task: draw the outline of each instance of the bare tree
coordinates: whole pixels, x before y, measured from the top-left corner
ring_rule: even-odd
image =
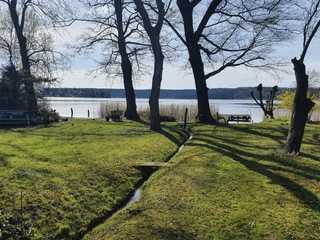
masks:
[[[38,74],[39,75],[48,77],[47,73],[51,73],[52,63],[56,63],[56,59],[55,55],[58,54],[52,48],[52,39],[50,34],[43,31],[43,24],[45,21],[43,17],[56,19],[58,15],[55,11],[50,10],[49,5],[53,7],[53,3],[45,3],[44,1],[30,0],[24,0],[20,1],[16,0],[0,0],[0,2],[7,11],[10,19],[9,24],[12,28],[14,35],[14,43],[9,40],[2,39],[1,42],[6,44],[6,48],[9,53],[11,61],[13,60],[13,46],[17,46],[19,54],[19,63],[21,65],[26,93],[28,110],[33,111],[37,110],[37,98],[35,88],[35,83],[40,79],[34,77]],[[42,78],[46,81],[50,78]]]
[[[141,22],[138,17],[138,13],[135,11],[133,1],[123,0],[85,0],[91,12],[82,17],[73,17],[73,21],[84,21],[94,26],[84,37],[84,42],[80,48],[81,49],[89,49],[101,44],[104,51],[105,59],[101,62],[99,67],[108,74],[122,75],[123,79],[126,96],[127,107],[125,115],[127,119],[134,120],[139,120],[137,109],[135,93],[133,85],[133,76],[134,72],[139,72],[141,65],[141,59],[145,50],[150,49],[150,44],[140,41],[143,36]],[[133,61],[135,64],[133,67]]]
[[[303,29],[302,33],[303,37],[303,46],[301,54],[298,60],[297,58],[292,59],[292,63],[294,67],[296,82],[297,83],[291,119],[291,124],[287,141],[287,146],[286,146],[288,153],[299,154],[304,134],[305,127],[308,117],[309,112],[311,111],[315,104],[308,96],[309,80],[304,62],[305,59],[311,44],[319,30],[320,26],[320,0],[308,0],[301,4],[297,3],[296,5],[299,9],[298,14],[302,14],[300,15],[303,16]]]
[[[264,115],[266,118],[271,117],[269,118],[274,119],[274,100],[275,100],[278,89],[278,86],[273,86],[268,97],[263,96],[263,84],[259,84],[256,89],[257,89],[258,95],[259,97],[257,98],[252,90],[251,95],[251,96],[257,105],[261,108],[264,113]],[[265,99],[266,97],[266,102],[264,102],[264,97]]]
[[[18,49],[15,35],[13,26],[7,13],[5,12],[4,12],[1,17],[0,22],[0,33],[1,31],[0,40],[0,53],[1,57],[5,59],[6,64],[11,66],[15,66],[15,62],[17,61],[17,55],[18,55],[16,51]]]
[[[157,131],[161,129],[160,117],[159,102],[160,95],[161,85],[163,74],[164,56],[161,43],[161,33],[163,26],[165,17],[171,5],[171,1],[168,2],[167,7],[162,0],[146,1],[138,0],[134,0],[137,10],[141,17],[145,31],[146,31],[151,43],[151,46],[154,57],[154,69],[152,83],[151,95],[149,100],[150,110],[150,126],[151,130]]]
[[[272,48],[272,44],[279,42],[285,38],[285,34],[280,34],[282,27],[278,26],[282,12],[284,1],[278,0],[257,1],[251,0],[247,1],[237,0],[233,1],[219,0],[195,0],[191,1],[177,0],[177,5],[181,15],[184,33],[180,33],[179,29],[171,19],[166,21],[173,30],[188,49],[189,60],[194,76],[198,100],[198,117],[200,121],[210,123],[215,122],[211,115],[208,96],[207,80],[224,71],[225,69],[242,65],[249,67],[266,67],[270,65],[264,62]],[[174,18],[174,21],[180,21]]]

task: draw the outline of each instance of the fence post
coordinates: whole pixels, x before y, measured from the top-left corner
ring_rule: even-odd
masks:
[[[73,119],[73,117],[74,113],[73,108],[71,108],[71,119]]]
[[[187,126],[188,114],[188,109],[187,107],[185,111],[184,122],[184,128],[186,131]]]

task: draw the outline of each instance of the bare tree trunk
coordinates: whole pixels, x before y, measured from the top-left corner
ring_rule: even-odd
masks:
[[[21,22],[20,23],[19,17],[17,13],[17,0],[12,0],[9,6],[10,14],[15,30],[19,44],[20,54],[23,70],[23,74],[26,93],[27,102],[28,110],[31,111],[36,111],[37,109],[37,98],[35,92],[33,80],[31,73],[31,69],[29,57],[28,55],[27,40],[23,33],[24,23],[21,18]]]
[[[122,67],[124,83],[125,90],[126,96],[126,108],[125,117],[129,120],[131,120],[136,121],[140,119],[138,114],[137,111],[136,98],[132,80],[132,65],[129,59],[125,60],[123,57],[122,62]]]
[[[117,21],[118,41],[119,50],[121,57],[121,64],[123,76],[126,97],[127,109],[126,107],[125,117],[130,120],[139,120],[139,116],[137,112],[136,100],[135,93],[133,85],[132,76],[133,72],[132,68],[132,64],[129,57],[127,52],[127,48],[125,36],[123,28],[123,2],[119,0],[114,0],[114,4]]]
[[[197,95],[198,107],[198,118],[200,122],[207,123],[212,123],[215,121],[214,120],[211,114],[209,100],[207,84],[206,82],[204,70],[204,66],[201,55],[200,50],[197,46],[196,46],[189,48],[189,60],[191,64],[195,81]]]
[[[302,60],[292,59],[292,61],[294,68],[297,85],[296,92],[294,100],[291,120],[291,124],[287,141],[287,146],[286,146],[288,153],[299,154],[301,147],[302,142],[305,128],[309,113],[315,104],[307,97],[308,89],[308,76],[306,73],[306,69],[305,65]]]
[[[162,79],[163,73],[164,57],[160,40],[161,30],[162,30],[164,18],[166,13],[165,10],[165,3],[161,0],[155,0],[158,12],[158,18],[157,22],[154,27],[151,23],[155,20],[151,20],[146,9],[142,0],[134,0],[135,4],[140,15],[142,19],[144,27],[149,37],[151,44],[154,57],[154,71],[153,75],[152,84],[151,94],[149,99],[150,111],[150,130],[157,131],[161,130],[160,111],[159,102],[161,86]]]
[[[206,84],[204,65],[202,58],[201,53],[194,29],[193,14],[193,7],[189,6],[192,5],[181,0],[177,2],[181,14],[183,18],[185,37],[189,55],[189,60],[192,68],[195,81],[197,95],[198,105],[198,118],[200,122],[209,123],[214,122],[210,110],[207,83]]]
[[[154,72],[153,76],[151,93],[149,101],[150,109],[150,126],[151,130],[156,131],[157,131],[161,130],[160,113],[159,101],[160,95],[161,86],[163,71],[164,57],[161,46],[159,36],[154,38],[153,42],[152,40],[152,45],[154,56]]]

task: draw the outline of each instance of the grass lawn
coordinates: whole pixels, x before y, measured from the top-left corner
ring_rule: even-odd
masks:
[[[144,124],[126,122],[122,123],[108,123],[101,121],[87,121],[77,120],[66,123],[61,123],[50,126],[25,129],[18,129],[0,130],[0,227],[3,240],[6,231],[11,231],[8,222],[16,223],[18,230],[21,225],[28,225],[33,224],[33,239],[76,239],[98,220],[107,214],[129,194],[143,177],[142,173],[132,166],[137,163],[155,161],[159,162],[167,160],[177,149],[178,145],[184,141],[185,134],[173,127],[166,127],[164,134],[150,132]]]
[[[284,154],[281,150],[286,139],[288,123],[277,121],[254,125],[240,125],[228,128],[197,125],[193,126],[194,139],[188,143],[186,148],[172,160],[174,164],[169,168],[165,168],[159,171],[153,176],[145,187],[141,201],[119,212],[113,217],[86,236],[86,240],[143,240],[222,240],[230,239],[257,240],[261,239],[276,240],[320,240],[320,125],[308,125],[302,155],[297,157]]]

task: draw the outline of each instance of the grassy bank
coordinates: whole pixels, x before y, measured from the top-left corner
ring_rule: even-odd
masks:
[[[141,201],[117,214],[109,221],[95,229],[86,239],[95,240],[111,239],[120,240],[128,239],[132,240],[145,239],[187,240],[250,239],[254,240],[265,239],[287,239],[316,240],[320,238],[320,125],[308,125],[302,155],[298,157],[285,155],[281,150],[285,141],[287,132],[287,122],[269,122],[257,125],[237,126],[230,128],[197,125],[193,127],[194,139],[190,141],[185,149],[172,160],[174,164],[171,168],[162,169],[153,176],[145,188]]]
[[[100,121],[76,121],[58,124],[47,127],[42,127],[26,129],[18,129],[0,130],[0,229],[2,229],[2,239],[6,231],[19,231],[25,227],[27,232],[32,225],[32,239],[73,239],[81,233],[86,231],[89,225],[110,212],[134,187],[143,177],[142,173],[132,166],[138,162],[164,161],[176,151],[178,144],[182,142],[185,135],[174,127],[166,127],[163,134],[150,132],[144,125],[136,123],[107,123]]]

